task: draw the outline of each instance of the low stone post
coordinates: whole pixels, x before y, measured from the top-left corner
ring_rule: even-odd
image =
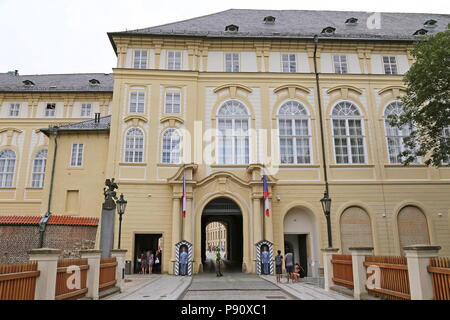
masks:
[[[337,253],[340,250],[337,248],[325,248],[320,250],[323,252],[324,276],[324,283],[325,289],[326,291],[330,291],[330,289],[333,285],[334,283],[332,279],[333,277],[333,266],[331,262],[332,258],[332,255]]]
[[[121,249],[115,249],[111,251],[112,258],[113,257],[115,257],[117,262],[116,271],[116,286],[120,289],[121,293],[123,291],[124,283],[125,260],[125,255],[126,257],[127,250]]]
[[[37,261],[37,268],[40,274],[36,282],[35,296],[35,300],[55,300],[56,283],[57,267],[58,260],[60,255],[62,251],[58,249],[44,248],[39,249],[35,249],[28,251],[29,259],[31,261]]]
[[[355,299],[360,300],[368,295],[366,287],[367,278],[367,274],[366,269],[364,266],[365,256],[372,255],[373,253],[373,247],[353,247],[349,249],[352,255],[352,260],[353,282],[354,288],[353,290]]]
[[[100,268],[101,250],[81,250],[80,253],[82,259],[87,259],[88,261],[89,269],[87,275],[87,287],[88,291],[85,297],[95,300],[99,300],[99,286]]]
[[[438,253],[441,248],[440,246],[422,245],[411,245],[403,248],[406,254],[408,269],[408,273],[410,288],[411,300],[432,300],[434,297],[432,282],[432,276],[428,273],[427,266],[428,268],[430,258],[437,257]]]

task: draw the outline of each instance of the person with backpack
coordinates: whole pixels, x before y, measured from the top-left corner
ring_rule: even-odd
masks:
[[[274,260],[275,260],[275,270],[277,284],[281,282],[282,266],[283,261],[283,257],[281,254],[281,250],[277,250],[277,255]]]

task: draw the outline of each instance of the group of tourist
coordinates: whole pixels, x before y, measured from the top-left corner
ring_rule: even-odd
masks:
[[[291,279],[293,283],[298,282],[304,275],[304,270],[298,262],[294,264],[293,253],[286,249],[286,257],[285,255],[284,260],[281,254],[281,250],[277,250],[277,255],[274,260],[275,260],[275,271],[277,284],[281,282],[282,271],[283,259],[285,263],[285,265],[287,282],[288,284]]]
[[[145,252],[143,252],[138,256],[137,261],[137,269],[139,274],[145,274],[160,273],[161,271],[161,251],[159,248],[154,254],[152,250],[148,250]]]

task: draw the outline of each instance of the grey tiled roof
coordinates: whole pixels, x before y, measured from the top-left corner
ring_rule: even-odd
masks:
[[[111,115],[108,116],[100,117],[100,120],[97,124],[94,119],[87,120],[59,126],[54,128],[60,131],[107,131],[110,129],[111,119]],[[39,130],[45,133],[47,133],[52,129],[48,128]]]
[[[330,26],[336,28],[335,35],[322,38],[335,39],[392,40],[413,40],[417,38],[413,34],[418,30],[424,28],[424,22],[433,19],[437,21],[437,27],[426,29],[432,34],[444,30],[450,21],[450,14],[404,13],[381,13],[381,29],[368,29],[367,20],[373,13],[363,12],[341,11],[278,10],[229,9],[225,11],[186,20],[148,28],[127,31],[116,33],[110,33],[110,39],[113,34],[146,35],[164,35],[239,38],[311,38],[316,34],[320,35],[323,29]],[[225,27],[232,24],[239,26],[239,31],[234,33],[225,32]],[[276,18],[275,24],[264,24],[263,19],[267,16],[272,16]],[[350,18],[358,18],[358,23],[352,27],[344,23]]]
[[[113,92],[113,74],[95,73],[73,74],[54,74],[32,75],[18,75],[7,73],[0,73],[0,92]],[[26,86],[22,81],[29,80],[33,82],[35,86]],[[89,80],[97,79],[101,83],[98,85],[91,85]]]

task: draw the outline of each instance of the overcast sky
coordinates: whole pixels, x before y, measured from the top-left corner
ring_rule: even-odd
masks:
[[[364,1],[360,0],[316,0],[312,1],[288,0],[263,1],[259,0],[159,0],[19,0],[0,0],[0,72],[19,70],[20,74],[111,72],[116,62],[116,58],[107,36],[106,32],[148,27],[190,18],[233,8],[242,9],[287,9],[310,10],[331,10],[381,12],[407,12],[450,13],[450,0],[409,1],[381,0]]]

